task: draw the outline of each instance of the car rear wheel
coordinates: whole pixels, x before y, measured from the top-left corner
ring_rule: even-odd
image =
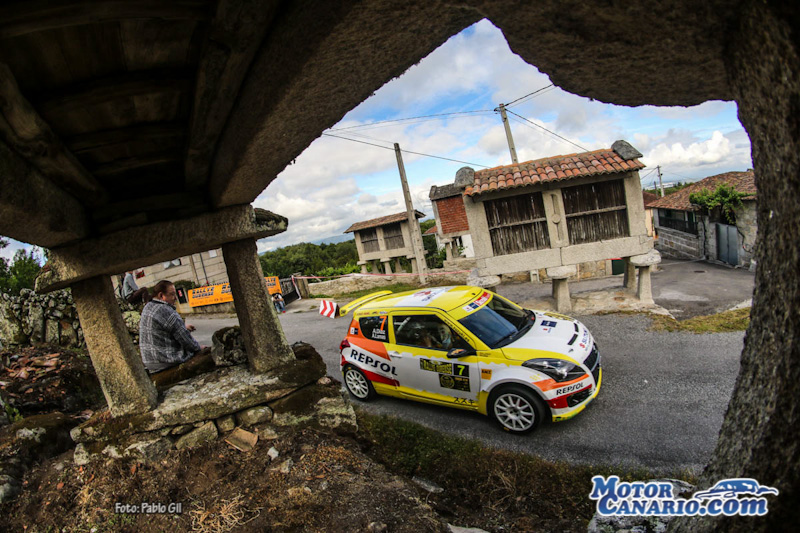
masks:
[[[543,401],[533,392],[521,386],[507,386],[493,393],[490,403],[489,413],[502,428],[510,433],[523,434],[528,433],[534,430],[542,423],[549,412]]]
[[[376,394],[374,388],[363,372],[353,366],[349,365],[344,368],[343,374],[345,385],[348,391],[352,396],[361,401],[368,401],[374,398]]]

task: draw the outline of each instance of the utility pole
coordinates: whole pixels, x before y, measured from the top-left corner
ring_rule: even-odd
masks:
[[[400,147],[399,143],[394,143],[394,147],[400,176],[409,225],[409,232],[411,236],[412,247],[416,260],[420,283],[425,283],[426,279],[425,275],[426,267],[425,254],[421,232],[415,213],[409,190]]]
[[[507,116],[504,104],[501,103],[495,110],[500,112],[504,126],[511,156],[513,164],[518,164],[518,160],[510,126]]]
[[[659,183],[661,193],[661,197],[665,197],[664,190],[662,180],[662,174],[661,176],[660,166],[657,166],[657,170]]]

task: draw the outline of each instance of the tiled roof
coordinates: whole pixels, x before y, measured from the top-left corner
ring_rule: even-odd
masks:
[[[433,226],[423,233],[423,235],[435,235],[437,232],[437,226],[435,225]]]
[[[739,192],[755,196],[756,192],[754,173],[751,169],[744,172],[729,172],[712,176],[705,178],[655,201],[648,206],[652,208],[670,209],[688,211],[696,211],[698,208],[689,203],[689,197],[692,193],[696,193],[706,189],[713,192],[721,184],[732,186]]]
[[[660,197],[656,194],[645,191],[642,192],[642,193],[644,205],[646,208],[651,208],[650,204],[658,199]]]
[[[473,196],[496,190],[525,186],[545,182],[563,180],[586,176],[628,172],[641,169],[646,166],[637,159],[626,160],[610,148],[595,151],[551,157],[510,165],[475,171],[474,184],[465,188],[464,195]]]
[[[346,230],[342,233],[348,233],[358,231],[364,229],[382,226],[398,222],[407,221],[407,214],[405,210],[403,212],[364,221],[354,223]],[[415,209],[416,218],[421,218],[425,217],[425,214]]]

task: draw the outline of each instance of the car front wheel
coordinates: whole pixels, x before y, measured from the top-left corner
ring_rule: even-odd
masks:
[[[374,388],[371,383],[363,373],[352,365],[347,365],[343,371],[343,376],[346,388],[352,396],[361,401],[368,401],[374,398],[376,394]]]
[[[493,393],[490,404],[489,413],[502,428],[510,433],[523,434],[528,433],[534,430],[542,423],[549,411],[543,401],[533,392],[521,386],[507,386]]]

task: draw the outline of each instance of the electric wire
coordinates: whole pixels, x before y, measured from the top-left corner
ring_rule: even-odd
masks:
[[[511,106],[519,103],[523,100],[534,95],[552,87],[554,87],[554,84],[550,84],[525,95],[505,104],[503,104],[506,109]]]
[[[562,140],[579,148],[583,151],[588,152],[588,149],[558,134],[540,125],[535,123],[524,117],[508,109],[507,112],[544,131]]]
[[[416,155],[438,159],[465,164],[472,166],[476,166],[484,168],[489,168],[489,166],[445,157],[402,149],[401,152]],[[327,133],[323,133],[322,136],[333,137],[359,143],[373,146],[389,150],[394,151],[393,146],[392,148],[360,140]],[[386,140],[381,142],[387,142]]]
[[[472,115],[482,113],[491,113],[493,110],[486,109],[484,110],[476,110],[445,113],[427,115],[386,120],[339,128],[331,128],[327,131],[342,131],[354,129],[367,128],[377,125],[409,121],[423,119],[439,120],[441,117],[461,115]]]

